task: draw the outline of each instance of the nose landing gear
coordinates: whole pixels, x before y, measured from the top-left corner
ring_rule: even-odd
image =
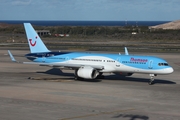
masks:
[[[154,76],[158,76],[155,74],[149,74],[150,78],[150,80],[148,84],[151,85],[155,84],[154,83]]]

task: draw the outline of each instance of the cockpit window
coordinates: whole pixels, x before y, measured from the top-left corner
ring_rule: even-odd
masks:
[[[158,63],[159,66],[168,66],[168,63]]]

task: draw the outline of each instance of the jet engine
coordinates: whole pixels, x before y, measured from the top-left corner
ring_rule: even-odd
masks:
[[[76,70],[75,71],[75,75],[81,78],[88,79],[95,79],[99,74],[99,73],[96,69],[89,66],[84,66]]]

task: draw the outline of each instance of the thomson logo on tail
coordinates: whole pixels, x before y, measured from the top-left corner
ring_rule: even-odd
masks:
[[[32,44],[32,39],[29,39],[30,45],[34,47],[36,45],[36,41],[33,43]],[[36,39],[38,38],[36,35]]]

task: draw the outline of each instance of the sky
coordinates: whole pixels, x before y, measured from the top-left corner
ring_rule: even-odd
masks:
[[[180,20],[180,0],[1,0],[0,7],[0,20],[66,20],[70,21],[77,20],[84,21],[82,20],[93,21],[148,21],[171,21]]]

